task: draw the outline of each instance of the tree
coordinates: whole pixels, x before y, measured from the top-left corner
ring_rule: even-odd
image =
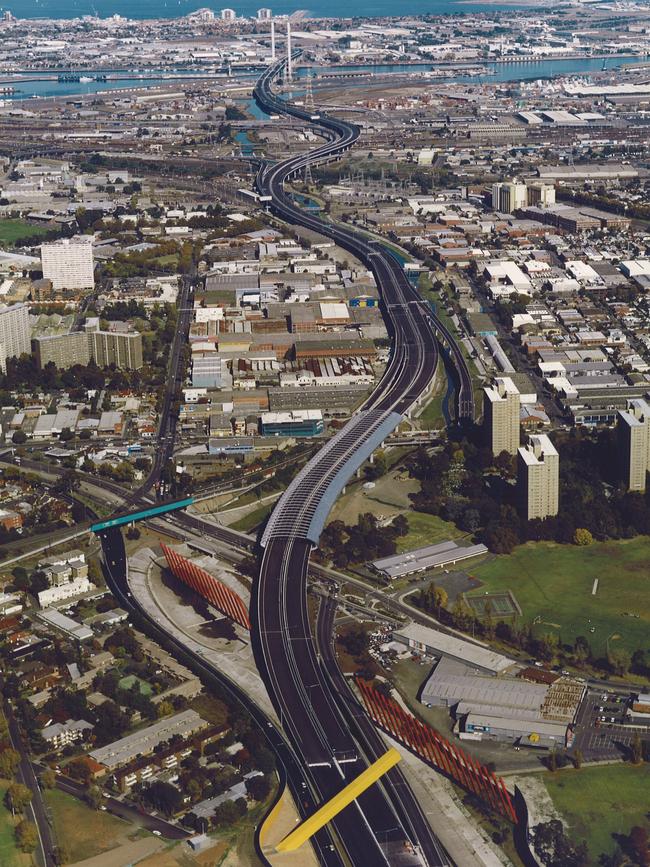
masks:
[[[15,831],[16,840],[21,850],[26,853],[32,852],[35,850],[38,840],[38,833],[35,824],[23,819],[17,824]]]
[[[581,749],[576,749],[573,754],[573,759],[575,768],[579,770],[582,766],[583,760],[583,755]]]
[[[9,747],[5,747],[0,753],[0,777],[7,779],[12,779],[20,761],[20,756],[17,751]]]
[[[408,534],[409,530],[409,522],[407,516],[402,514],[398,514],[393,520],[391,525],[393,529],[394,529],[398,536],[402,537]]]
[[[629,833],[627,841],[627,848],[635,863],[644,867],[650,864],[650,842],[647,829],[640,826],[634,826]]]
[[[171,816],[181,809],[183,802],[183,797],[180,791],[174,786],[168,783],[157,780],[148,787],[145,794],[146,798],[153,806],[161,811],[167,817]]]
[[[574,654],[574,659],[577,665],[582,666],[591,658],[591,648],[588,640],[583,636],[577,636],[575,640],[573,652]]]
[[[193,801],[197,801],[202,793],[202,788],[199,782],[195,777],[191,777],[187,782],[186,789],[185,789],[187,796],[188,794]]]
[[[566,835],[560,819],[553,819],[548,822],[539,824],[532,830],[532,841],[534,850],[540,862],[549,867],[585,867],[590,862],[585,844],[574,847]]]
[[[157,716],[160,718],[167,716],[173,713],[174,709],[170,701],[164,700],[159,703],[157,709]]]
[[[10,809],[14,815],[18,812],[22,812],[32,799],[32,791],[26,786],[20,783],[15,782],[10,785],[5,794],[5,803],[8,809]]]
[[[78,757],[69,762],[66,768],[66,771],[69,776],[84,783],[84,784],[89,785],[92,778],[92,773],[87,763],[82,757]]]
[[[12,442],[17,445],[23,445],[27,440],[27,436],[25,432],[21,430],[14,431],[12,438]]]
[[[590,546],[593,542],[593,538],[592,534],[588,529],[582,528],[577,528],[574,533],[573,540],[574,544],[578,546]]]
[[[89,785],[85,794],[85,800],[92,809],[99,810],[103,800],[101,791],[99,787],[95,785]]]
[[[46,789],[51,789],[55,787],[56,781],[56,776],[54,771],[50,768],[46,768],[41,775],[40,779],[42,787]]]
[[[265,775],[261,774],[247,779],[246,782],[246,790],[249,797],[253,800],[260,802],[265,800],[269,795],[271,788],[271,784],[270,779]]]
[[[631,656],[629,652],[623,648],[610,649],[608,656],[608,660],[613,672],[617,675],[622,677],[626,674],[630,667],[631,663]]]
[[[71,429],[66,427],[61,430],[59,437],[60,441],[64,442],[68,442],[74,438],[74,433]]]
[[[434,600],[437,610],[439,619],[441,608],[446,608],[448,603],[448,595],[445,589],[439,586],[435,586],[434,591]]]

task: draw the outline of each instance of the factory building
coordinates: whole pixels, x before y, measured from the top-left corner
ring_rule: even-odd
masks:
[[[321,434],[324,429],[322,411],[318,409],[312,410],[299,410],[283,412],[269,412],[261,414],[261,432],[263,436],[309,437]]]

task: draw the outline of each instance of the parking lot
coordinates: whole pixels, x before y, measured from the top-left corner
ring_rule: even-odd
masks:
[[[650,740],[650,727],[626,724],[627,699],[624,695],[610,692],[608,693],[589,690],[578,712],[574,745],[574,749],[580,749],[585,759],[593,761],[612,759],[618,759],[628,754],[636,733],[644,740]]]

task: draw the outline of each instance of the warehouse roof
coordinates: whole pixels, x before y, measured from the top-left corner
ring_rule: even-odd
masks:
[[[487,647],[466,641],[434,629],[414,623],[400,628],[393,634],[394,638],[412,646],[423,646],[436,655],[449,656],[495,674],[505,671],[514,664],[511,660]]]

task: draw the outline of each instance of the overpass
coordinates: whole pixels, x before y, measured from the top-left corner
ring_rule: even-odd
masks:
[[[194,502],[194,498],[187,498],[182,500],[169,502],[150,507],[143,509],[138,509],[115,516],[103,521],[90,525],[90,531],[94,533],[100,533],[110,528],[122,526],[168,514],[168,513],[186,508]]]

